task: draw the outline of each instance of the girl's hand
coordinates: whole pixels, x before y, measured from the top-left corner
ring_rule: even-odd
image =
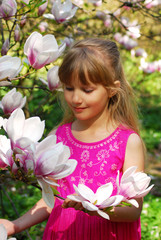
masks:
[[[6,229],[7,233],[8,236],[13,235],[16,233],[15,225],[14,222],[4,219],[0,219],[0,224],[3,224]]]
[[[63,203],[62,206],[64,208],[75,208],[73,209],[83,211],[84,209],[81,202],[77,202],[72,200],[68,198],[66,198]]]

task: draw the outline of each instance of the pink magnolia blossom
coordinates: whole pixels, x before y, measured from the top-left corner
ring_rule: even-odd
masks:
[[[32,67],[36,69],[39,69],[48,64],[56,60],[61,54],[64,50],[65,48],[65,44],[64,44],[59,47],[55,38],[54,35],[48,34],[44,36],[37,32],[33,32],[28,38],[25,43],[24,47],[24,51],[25,55],[27,55],[29,62]]]
[[[152,189],[153,185],[149,186],[151,179],[146,173],[140,172],[136,172],[137,167],[135,166],[133,166],[129,168],[123,173],[119,184],[119,173],[118,171],[117,181],[116,179],[117,185],[117,194],[121,195],[124,197],[123,201],[125,201],[135,206],[135,207],[139,207],[137,201],[134,199],[143,197],[148,194],[151,189]]]
[[[66,21],[72,18],[75,14],[77,10],[77,7],[74,7],[71,1],[69,0],[67,0],[62,3],[61,4],[61,0],[55,0],[53,4],[52,9],[51,11],[55,19],[58,23],[61,23]]]
[[[6,83],[5,79],[9,78],[10,79],[11,79],[17,76],[21,70],[22,69],[21,65],[21,61],[20,58],[16,57],[7,56],[6,54],[6,56],[2,56],[0,59],[0,80],[3,80],[4,79],[4,81],[0,81],[0,86],[5,86],[5,81]]]
[[[38,11],[38,15],[41,16],[42,16],[46,9],[48,4],[48,0],[46,0],[46,2],[39,6]]]
[[[0,103],[0,107],[2,108],[4,113],[7,114],[8,114],[12,113],[15,109],[19,108],[23,108],[26,102],[26,96],[23,98],[21,93],[20,92],[16,92],[16,88],[14,88],[8,92],[2,99]]]
[[[7,20],[11,18],[13,16],[14,16],[17,10],[17,4],[15,0],[1,0],[0,9],[0,17],[5,19]]]
[[[79,184],[77,188],[75,185],[73,185],[75,192],[78,195],[68,195],[67,197],[72,200],[74,201],[81,202],[84,208],[90,211],[97,211],[98,214],[104,218],[109,219],[109,217],[107,213],[103,211],[104,208],[113,207],[111,206],[116,206],[123,200],[123,196],[119,195],[111,196],[111,195],[113,191],[113,186],[111,182],[110,182],[99,187],[95,193],[88,187],[83,184]]]

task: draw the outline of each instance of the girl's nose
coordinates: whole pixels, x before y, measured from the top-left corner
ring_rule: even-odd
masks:
[[[73,93],[72,100],[73,104],[78,104],[82,103],[82,99],[81,94],[79,90],[74,90]]]

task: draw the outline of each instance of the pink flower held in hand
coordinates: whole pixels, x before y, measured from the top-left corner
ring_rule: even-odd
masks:
[[[1,0],[0,5],[0,17],[5,19],[7,20],[11,18],[13,16],[14,16],[17,10],[17,4],[15,0]]]
[[[13,112],[15,109],[19,108],[23,108],[26,102],[26,97],[23,98],[21,93],[20,92],[16,92],[16,88],[14,88],[11,90],[3,97],[1,102],[0,103],[0,107],[4,110],[2,111],[6,114],[9,114]]]
[[[25,43],[24,47],[24,51],[25,55],[27,55],[29,62],[32,67],[36,69],[39,69],[48,64],[56,60],[61,54],[64,50],[66,46],[65,44],[64,44],[59,47],[55,38],[54,35],[48,34],[44,36],[37,32],[33,32],[28,38]]]
[[[119,182],[119,173],[118,171],[117,182],[117,187],[118,191],[117,194],[124,196],[124,198],[123,200],[137,207],[138,207],[138,204],[136,200],[132,198],[139,198],[143,197],[148,194],[151,189],[152,189],[153,185],[149,186],[151,179],[146,173],[140,172],[136,172],[137,167],[136,166],[132,166],[125,171],[121,178],[120,183]]]

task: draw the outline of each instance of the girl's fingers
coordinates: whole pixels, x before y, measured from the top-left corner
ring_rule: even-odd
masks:
[[[78,210],[82,211],[84,209],[81,203],[79,202],[73,201],[67,198],[68,199],[65,199],[62,205],[63,208],[76,208],[74,209]]]

